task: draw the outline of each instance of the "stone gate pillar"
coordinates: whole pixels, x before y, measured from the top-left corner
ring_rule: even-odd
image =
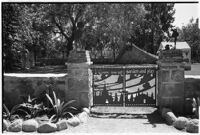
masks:
[[[185,102],[184,95],[184,65],[182,62],[182,56],[181,51],[177,50],[169,50],[161,52],[158,63],[159,67],[158,74],[158,104],[159,108],[165,107],[169,107],[170,108],[176,113],[184,113],[184,100]]]
[[[71,51],[69,56],[67,65],[68,71],[68,86],[66,94],[67,100],[76,100],[75,105],[77,107],[89,107],[89,92],[90,88],[89,73],[89,65],[91,64],[89,55],[89,51]]]

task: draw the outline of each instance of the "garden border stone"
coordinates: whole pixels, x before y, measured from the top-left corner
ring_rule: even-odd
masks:
[[[59,121],[56,123],[57,128],[57,132],[58,131],[64,130],[69,128],[68,127],[67,120],[65,119],[63,119]]]
[[[37,130],[38,133],[51,133],[57,131],[57,127],[56,124],[48,122],[49,123],[44,123],[39,126]]]
[[[192,119],[187,123],[186,127],[186,131],[192,133],[198,133],[199,131],[199,119]]]
[[[165,119],[168,125],[172,125],[177,119],[177,118],[174,114],[173,112],[167,112],[165,116]]]
[[[177,119],[173,124],[173,125],[175,128],[180,130],[185,129],[186,126],[189,120],[187,118],[183,117],[178,117]]]
[[[18,132],[22,131],[22,126],[23,120],[22,119],[18,119],[16,120],[12,123],[9,125],[8,130],[10,132]]]
[[[73,127],[77,127],[76,126],[80,125],[81,122],[78,117],[75,116],[67,120],[67,124]]]
[[[33,132],[37,131],[38,126],[39,128],[39,123],[34,119],[29,119],[25,121],[24,121],[22,125],[22,131],[27,132]]]

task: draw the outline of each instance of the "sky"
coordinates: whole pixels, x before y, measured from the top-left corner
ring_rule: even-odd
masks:
[[[177,27],[179,27],[186,26],[189,22],[189,20],[193,17],[195,19],[199,17],[199,12],[200,12],[198,3],[176,3],[174,7],[176,11],[174,16],[175,18],[175,20],[173,24],[174,25]]]

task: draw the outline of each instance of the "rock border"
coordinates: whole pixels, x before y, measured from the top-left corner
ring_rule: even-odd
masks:
[[[48,133],[57,132],[68,129],[68,127],[75,127],[80,125],[81,124],[86,123],[88,119],[90,114],[90,110],[87,108],[83,108],[81,113],[80,113],[73,117],[68,119],[64,119],[60,120],[56,123],[51,123],[48,121],[45,122],[41,124],[42,123],[37,123],[39,122],[35,119],[29,119],[24,121],[21,119],[17,119],[13,122],[8,124],[8,122],[7,120],[3,120],[4,127],[3,128],[3,132],[23,132],[29,133],[33,132],[42,133]],[[16,130],[15,128],[16,126]]]
[[[162,108],[161,111],[162,119],[163,117],[168,125],[172,125],[175,128],[179,130],[181,130],[191,133],[199,133],[199,119],[189,119],[185,117],[179,117],[177,118],[174,114],[170,108]]]

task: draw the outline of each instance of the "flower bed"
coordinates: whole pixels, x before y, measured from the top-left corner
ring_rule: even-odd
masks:
[[[15,106],[9,111],[7,107],[3,104],[4,109],[3,118],[3,131],[14,132],[21,132],[19,131],[28,132],[49,133],[64,130],[68,128],[69,126],[74,127],[75,127],[87,121],[89,113],[90,113],[89,109],[85,108],[84,107],[81,111],[70,105],[76,101],[72,100],[67,102],[61,102],[59,98],[57,98],[55,93],[53,90],[53,95],[46,94],[46,98],[50,101],[49,102],[48,108],[46,105],[45,107],[43,103],[36,104],[36,99],[31,99],[29,95],[27,103],[23,103]]]
[[[55,123],[53,123],[48,120],[42,120],[42,118],[39,120],[38,118],[34,119],[22,120],[24,119],[15,119],[12,123],[9,121],[4,119],[3,122],[3,131],[12,132],[22,132],[20,131],[27,132],[32,132],[45,133],[49,133],[64,130],[68,129],[69,125],[71,127],[75,127],[81,124],[86,122],[89,116],[87,115],[89,115],[85,110],[77,115],[72,117],[73,118],[65,119],[61,119],[59,120]]]

